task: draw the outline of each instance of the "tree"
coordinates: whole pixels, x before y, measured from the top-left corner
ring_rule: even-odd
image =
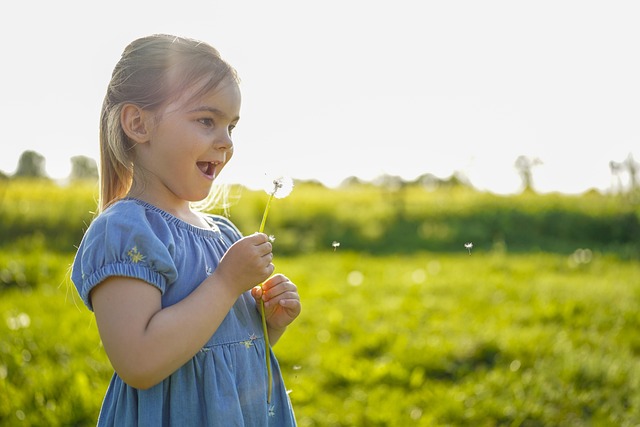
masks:
[[[630,188],[633,193],[640,185],[639,177],[640,169],[640,164],[636,162],[633,158],[632,154],[630,153],[627,158],[623,163],[623,166],[625,166],[629,174]]]
[[[28,150],[21,154],[16,172],[15,171],[14,177],[34,178],[46,178],[47,176],[45,169],[46,162],[44,156],[34,151]]]
[[[516,159],[515,163],[515,167],[520,175],[522,182],[523,191],[533,191],[533,185],[532,168],[543,163],[539,158],[532,158],[528,156],[521,155]]]
[[[70,181],[90,180],[94,181],[98,179],[98,170],[97,165],[94,159],[84,156],[75,156],[71,158],[71,166]]]
[[[340,187],[344,188],[362,185],[364,185],[364,182],[359,178],[355,176],[351,176],[346,178],[340,183]]]
[[[613,161],[609,161],[609,166],[612,176],[615,181],[614,192],[623,192],[623,188],[622,181],[620,176],[623,170],[622,163],[617,162]]]
[[[633,193],[640,188],[640,164],[635,161],[631,153],[630,153],[624,161],[620,162],[610,161],[609,165],[611,173],[616,180],[619,191],[624,192],[621,176],[622,174],[627,173],[629,177],[629,192]]]
[[[415,181],[415,183],[429,190],[433,190],[437,188],[442,184],[442,180],[435,175],[431,173],[426,173],[419,176]]]

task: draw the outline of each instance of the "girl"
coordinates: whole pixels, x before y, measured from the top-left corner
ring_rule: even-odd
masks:
[[[296,424],[275,356],[269,353],[274,376],[272,396],[268,402],[265,344],[257,302],[264,299],[270,343],[275,343],[302,308],[295,284],[281,274],[273,276],[272,247],[266,234],[258,233],[243,238],[232,223],[221,216],[207,216],[192,208],[192,203],[208,198],[214,180],[233,155],[232,131],[239,119],[240,95],[236,73],[211,46],[198,41],[166,35],[155,35],[132,41],[116,66],[102,107],[100,132],[101,166],[99,213],[85,234],[74,261],[72,279],[85,304],[94,312],[104,347],[115,371],[102,405],[98,426],[291,426]]]

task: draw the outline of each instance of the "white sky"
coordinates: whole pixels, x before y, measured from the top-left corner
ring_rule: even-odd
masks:
[[[544,163],[534,169],[534,184],[539,191],[581,192],[590,188],[609,189],[613,182],[608,161],[622,161],[631,153],[640,162],[640,1],[368,1],[364,0],[284,1],[75,1],[40,1],[28,2],[9,1],[0,6],[0,38],[3,42],[0,72],[0,170],[13,174],[22,151],[34,150],[46,157],[48,174],[56,179],[68,176],[71,156],[84,155],[98,159],[98,119],[101,102],[112,70],[126,44],[137,37],[160,32],[199,38],[213,44],[241,75],[243,96],[241,121],[235,132],[236,155],[221,178],[251,186],[261,184],[265,175],[283,174],[335,185],[351,175],[370,180],[384,172],[410,179],[427,172],[444,178],[459,170],[477,187],[501,193],[517,192],[521,183],[513,164],[519,154],[540,158]]]

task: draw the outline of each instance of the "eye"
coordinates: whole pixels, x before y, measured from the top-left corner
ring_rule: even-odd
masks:
[[[214,120],[211,118],[201,118],[197,120],[197,121],[206,127],[213,127],[214,125]]]
[[[228,127],[228,131],[229,135],[231,135],[236,126],[237,125],[231,125]]]

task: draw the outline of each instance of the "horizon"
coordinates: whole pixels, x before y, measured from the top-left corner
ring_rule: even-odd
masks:
[[[453,171],[450,175],[440,176],[428,171],[409,177],[385,172],[367,179],[355,175],[345,176],[342,180],[329,182],[314,178],[303,178],[285,175],[293,180],[304,183],[317,183],[328,188],[339,188],[353,180],[366,184],[383,185],[384,179],[398,179],[404,183],[416,183],[425,178],[435,180],[434,186],[446,185],[446,183],[456,180],[462,185],[474,190],[504,195],[515,194],[523,192],[525,187],[524,179],[517,170],[514,161],[513,170],[521,186],[515,191],[501,192],[478,188],[463,172]],[[541,191],[537,188],[535,168],[541,164],[534,164],[531,168],[531,188],[534,192],[542,194],[555,193],[570,195],[578,195],[594,191],[605,194],[615,194],[628,192],[636,185],[640,185],[640,182],[632,183],[628,165],[623,165],[624,162],[632,162],[638,171],[640,166],[631,153],[623,162],[617,162],[618,173],[616,174],[611,166],[612,161],[608,161],[611,174],[611,185],[606,188],[588,188],[582,191],[573,193],[554,190],[546,191]],[[251,181],[229,178],[225,173],[226,168],[216,180],[217,183],[243,186],[251,190],[260,190],[266,187],[274,175],[265,174],[259,180]],[[63,175],[53,176],[47,172],[46,157],[34,150],[27,149],[22,153],[33,152],[43,157],[45,164],[42,178],[51,180],[60,185],[68,185],[71,177],[71,167],[73,156],[69,160],[69,171]],[[17,160],[16,166],[12,172],[0,170],[0,173],[4,174],[10,178],[14,177],[21,160]],[[77,157],[84,157],[94,162],[96,167],[96,173],[99,169],[99,161],[91,157],[80,155]]]

